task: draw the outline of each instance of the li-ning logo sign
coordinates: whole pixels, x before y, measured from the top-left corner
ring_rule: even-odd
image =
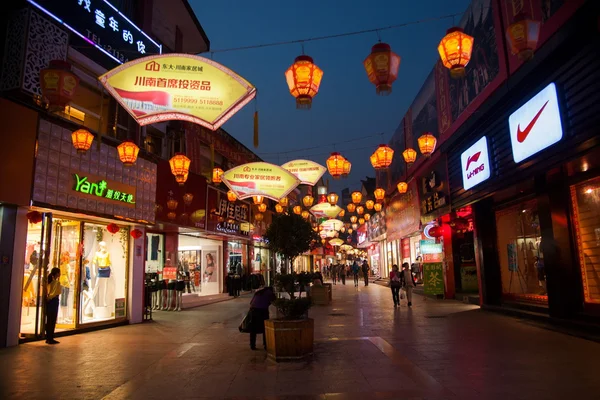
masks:
[[[463,153],[461,154],[461,158],[463,181],[463,186],[465,190],[467,190],[484,181],[490,177],[490,166],[487,142],[487,138],[484,136]]]

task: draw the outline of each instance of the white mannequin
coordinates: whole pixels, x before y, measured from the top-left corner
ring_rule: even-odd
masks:
[[[94,290],[94,298],[97,294],[99,296],[98,303],[104,307],[107,307],[107,301],[108,277],[103,277],[99,276],[99,268],[110,268],[111,266],[110,256],[106,249],[106,243],[103,241],[99,243],[99,248],[93,259],[93,272],[92,281],[95,277]]]

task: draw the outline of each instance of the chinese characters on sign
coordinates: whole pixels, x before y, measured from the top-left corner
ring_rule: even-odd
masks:
[[[301,159],[297,160],[290,161],[282,165],[282,168],[286,169],[297,177],[301,182],[301,184],[305,184],[313,186],[316,184],[326,171],[325,167],[319,164],[309,160],[304,160]]]
[[[135,196],[134,194],[114,189],[109,187],[107,181],[103,180],[100,180],[96,182],[92,182],[87,178],[89,177],[81,176],[75,173],[73,175],[75,179],[73,189],[77,192],[91,195],[102,198],[113,200],[132,205],[135,205]]]
[[[287,195],[300,184],[300,181],[291,173],[279,166],[262,162],[256,162],[241,165],[225,172],[222,178],[224,183],[233,191],[235,192],[239,199],[244,199],[256,195],[260,195],[276,201]]]
[[[446,158],[442,157],[435,163],[433,168],[420,178],[420,200],[421,222],[424,224],[432,220],[450,212],[450,207],[448,185],[446,167]]]
[[[444,295],[444,286],[443,267],[443,263],[425,263],[421,266],[423,267],[423,271],[424,293],[431,295]]]
[[[215,198],[217,207],[211,211],[211,219],[207,228],[222,233],[249,236],[250,232],[250,226],[248,222],[250,218],[248,205],[240,202],[229,202],[222,192],[212,191],[209,195],[209,203],[211,198]],[[218,197],[211,197],[212,194]]]

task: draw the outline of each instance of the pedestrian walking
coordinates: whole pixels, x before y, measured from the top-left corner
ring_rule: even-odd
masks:
[[[420,255],[416,259],[415,264],[414,262],[411,266],[411,270],[416,279],[416,282],[422,282],[422,260]]]
[[[338,280],[339,268],[339,264],[336,263],[331,266],[332,276],[333,285],[336,285]]]
[[[46,344],[58,344],[59,342],[54,339],[55,329],[58,315],[59,305],[59,298],[62,288],[60,284],[60,277],[61,273],[59,268],[55,267],[51,271],[50,275],[48,277],[48,281],[46,303]]]
[[[354,286],[357,287],[358,287],[359,279],[360,268],[356,260],[355,260],[352,265],[351,270],[353,275],[354,281]]]
[[[401,281],[401,274],[397,265],[394,264],[391,271],[389,276],[390,280],[390,288],[391,288],[394,305],[394,307],[399,306],[400,302],[399,294],[401,286],[402,286]]]
[[[346,267],[348,267],[344,264],[342,265],[340,265],[339,273],[340,277],[340,279],[343,285],[345,285],[346,277]]]
[[[412,292],[414,287],[416,286],[415,279],[409,269],[409,264],[405,262],[402,266],[403,268],[401,275],[402,281],[402,286],[406,294],[409,308],[412,306]]]
[[[365,259],[362,264],[362,270],[364,281],[365,286],[368,286],[369,282],[368,277],[369,279],[369,274],[370,268],[368,263],[366,259]]]
[[[269,307],[275,299],[274,289],[269,286],[256,291],[250,303],[249,317],[250,317],[249,325],[250,331],[250,347],[252,350],[256,350],[256,338],[257,334],[263,334],[263,346],[266,350],[266,339],[264,321],[269,319]]]

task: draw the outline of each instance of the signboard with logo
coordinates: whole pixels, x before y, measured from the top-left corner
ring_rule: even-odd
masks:
[[[407,192],[403,194],[399,194],[393,197],[386,209],[387,237],[388,240],[398,240],[415,232],[420,229],[420,216],[418,192],[418,188],[416,180],[409,182]]]
[[[491,168],[489,158],[487,139],[486,136],[484,136],[461,154],[461,159],[463,183],[464,190],[467,190],[481,183],[489,178]]]
[[[360,247],[366,247],[365,243],[367,242],[367,228],[366,224],[362,224],[357,230],[357,245]]]
[[[411,255],[410,242],[410,238],[405,238],[401,240],[401,255],[404,262],[405,258],[410,260]]]
[[[563,131],[556,87],[555,83],[551,83],[509,116],[509,123],[510,135],[514,161],[518,163],[545,149],[561,140],[563,136]]]
[[[177,278],[177,268],[175,267],[164,267],[162,271],[162,279],[165,280],[176,280]]]
[[[253,227],[250,223],[250,205],[243,201],[237,200],[231,203],[227,198],[226,193],[219,191],[212,187],[208,187],[208,192],[207,209],[208,213],[207,218],[206,229],[213,232],[242,237],[249,237]]]
[[[122,65],[101,76],[99,80],[111,94],[131,115],[141,126],[158,122],[172,120],[182,120],[199,124],[212,130],[216,130],[240,109],[256,96],[256,88],[240,76],[222,65],[202,57],[186,54],[166,54],[157,56],[145,57]]]
[[[450,212],[449,189],[447,178],[446,161],[446,157],[441,157],[434,165],[432,169],[424,175],[420,177],[419,181],[421,220],[422,223],[427,223],[434,219],[446,214]]]
[[[312,207],[309,211],[317,218],[333,218],[337,217],[342,210],[342,208],[336,205],[332,206],[329,202],[324,202],[316,205]]]
[[[273,164],[262,162],[256,162],[241,165],[227,171],[223,175],[222,180],[236,195],[240,199],[245,199],[256,195],[260,195],[271,199],[277,201],[286,196],[298,186],[300,182],[294,175],[283,168]]]
[[[434,263],[426,263],[422,264],[423,272],[424,293],[428,295],[444,295],[444,288],[443,265],[441,262],[436,262]]]
[[[304,184],[312,186],[316,184],[326,171],[325,167],[319,164],[309,160],[298,159],[300,160],[296,160],[290,161],[282,165],[282,169],[283,168],[287,170],[293,174],[299,179],[301,184]]]
[[[73,179],[73,191],[90,196],[90,198],[111,200],[130,207],[135,207],[135,196],[136,188],[131,186],[116,182],[106,180],[94,175],[74,172],[72,173]]]

